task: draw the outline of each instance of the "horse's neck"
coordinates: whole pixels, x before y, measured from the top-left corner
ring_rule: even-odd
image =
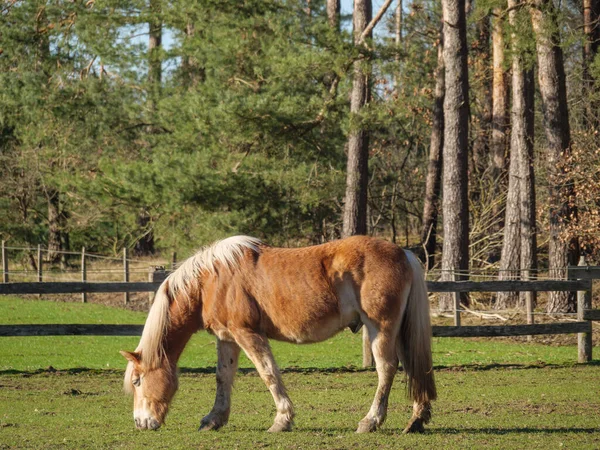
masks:
[[[170,309],[170,321],[165,338],[165,349],[168,358],[171,364],[176,364],[185,347],[194,333],[200,329],[200,305],[191,300],[184,299],[171,304]]]

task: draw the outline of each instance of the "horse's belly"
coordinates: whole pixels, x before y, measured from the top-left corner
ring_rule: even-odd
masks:
[[[341,282],[335,288],[335,294],[321,297],[317,300],[306,298],[301,301],[291,302],[285,312],[280,310],[276,314],[277,318],[273,317],[274,332],[270,333],[272,338],[296,343],[309,343],[320,342],[330,338],[340,331],[349,326],[357,327],[360,322],[357,298],[352,284]]]

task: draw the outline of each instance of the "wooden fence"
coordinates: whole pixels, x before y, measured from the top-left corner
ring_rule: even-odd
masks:
[[[457,300],[460,292],[542,292],[551,291],[578,292],[577,321],[547,324],[533,324],[533,316],[528,318],[530,323],[523,325],[473,326],[460,326],[461,308],[456,300],[454,310],[454,326],[433,326],[433,335],[437,337],[488,337],[578,333],[578,362],[584,362],[592,360],[592,321],[600,320],[600,310],[592,310],[592,284],[594,279],[600,279],[600,267],[578,266],[569,268],[567,280],[516,281],[477,281],[427,282],[429,292],[453,292]],[[0,283],[0,294],[40,294],[140,292],[154,293],[168,272],[160,268],[149,273],[149,282],[84,282]],[[65,325],[49,324],[47,325],[0,325],[0,336],[114,335],[123,336],[140,336],[143,328],[141,325],[108,325],[74,324]]]
[[[34,274],[37,283],[14,283],[12,288],[22,292],[5,292],[17,294],[48,294],[81,293],[82,302],[87,302],[87,293],[123,293],[123,301],[126,306],[130,299],[129,293],[146,291],[146,287],[141,287],[136,283],[129,285],[131,274],[130,263],[137,263],[146,265],[147,263],[141,260],[130,259],[128,248],[122,248],[122,256],[118,258],[90,253],[83,246],[81,252],[69,251],[52,251],[58,255],[68,255],[73,259],[80,258],[80,277],[81,283],[75,282],[45,282],[46,287],[40,288],[39,283],[49,276],[44,270],[44,266],[53,265],[44,260],[43,254],[50,251],[39,245],[35,247],[9,247],[3,239],[0,243],[1,253],[2,283],[9,283],[9,279],[20,272],[11,272],[9,268],[9,251],[16,251],[36,253],[36,257],[33,261],[35,268]],[[111,272],[122,277],[123,283],[111,282],[94,282],[95,287],[91,288],[86,286],[82,287],[82,283],[89,283],[88,277],[93,270],[89,270],[88,265],[89,259],[98,258],[116,263],[122,267]],[[172,252],[171,257],[171,269],[175,269],[177,262],[177,252]],[[30,285],[38,285],[36,287]]]

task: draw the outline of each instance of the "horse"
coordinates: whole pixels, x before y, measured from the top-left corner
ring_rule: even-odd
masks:
[[[407,393],[413,401],[413,414],[403,432],[422,432],[431,418],[431,401],[437,397],[432,364],[429,305],[422,267],[415,255],[385,240],[364,236],[355,236],[315,246],[300,248],[276,248],[249,236],[235,236],[215,243],[199,251],[168,276],[158,289],[148,315],[138,347],[134,352],[120,351],[128,361],[124,381],[125,390],[133,394],[135,426],[139,429],[156,430],[163,424],[171,401],[178,387],[177,362],[190,337],[202,328],[216,337],[218,360],[216,371],[216,397],[211,411],[201,420],[199,430],[217,430],[227,423],[230,415],[231,393],[240,350],[244,350],[275,400],[276,414],[270,432],[291,431],[295,412],[269,345],[269,338],[298,344],[325,341],[348,326],[356,332],[364,324],[371,344],[379,382],[371,408],[358,425],[357,432],[372,432],[380,428],[386,419],[389,393],[400,361],[407,379]]]

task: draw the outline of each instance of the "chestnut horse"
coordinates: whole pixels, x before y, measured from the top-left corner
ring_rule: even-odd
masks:
[[[238,236],[215,243],[188,259],[161,284],[149,313],[138,348],[135,352],[121,352],[128,361],[124,384],[126,390],[133,393],[135,425],[139,429],[157,429],[163,423],[170,403],[178,387],[177,362],[191,335],[202,328],[217,337],[216,399],[212,410],[201,421],[200,430],[218,429],[228,422],[232,387],[241,348],[246,353],[273,396],[277,413],[270,431],[288,431],[292,428],[294,411],[271,351],[268,339],[297,343],[311,343],[326,340],[348,326],[356,332],[364,324],[370,337],[378,378],[378,387],[370,410],[359,423],[357,432],[376,431],[386,419],[389,393],[400,361],[406,374],[408,394],[414,401],[412,417],[404,432],[423,431],[431,416],[431,401],[437,397],[432,369],[431,330],[427,292],[421,265],[414,255],[387,241],[363,236],[356,236],[312,247],[292,249],[270,247],[254,237]]]

